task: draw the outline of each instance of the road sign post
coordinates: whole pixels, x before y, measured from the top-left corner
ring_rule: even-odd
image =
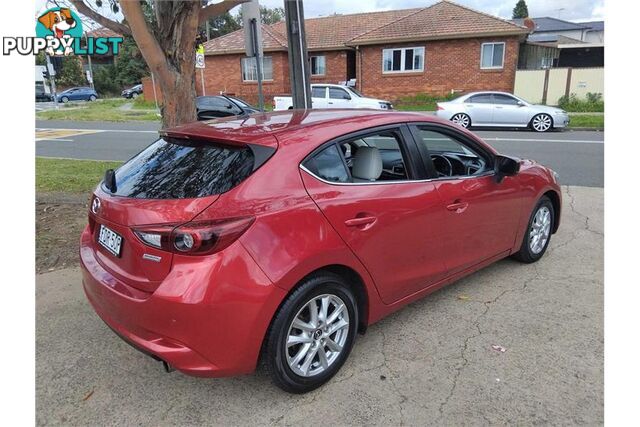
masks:
[[[290,0],[285,2],[285,15],[288,44],[288,52],[290,76],[292,94],[293,108],[300,108],[305,109],[312,108],[310,82],[310,74],[306,42],[303,5],[302,0]]]
[[[262,83],[263,77],[263,51],[261,31],[260,10],[258,0],[252,0],[241,5],[245,40],[245,52],[248,57],[253,57],[256,62],[256,67],[258,91],[258,107],[260,111],[264,111],[264,100]]]
[[[206,65],[205,58],[204,47],[202,44],[198,44],[196,51],[196,58],[195,67],[200,69],[201,80],[202,90],[202,96],[206,96],[205,89],[204,73],[204,69]]]

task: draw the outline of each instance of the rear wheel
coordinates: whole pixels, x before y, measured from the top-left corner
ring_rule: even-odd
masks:
[[[451,119],[451,121],[463,127],[464,128],[469,128],[471,124],[471,120],[469,116],[467,114],[463,113],[458,113],[454,115],[453,115]]]
[[[95,95],[92,95],[89,97],[89,101],[93,102],[94,101],[97,99]]]
[[[552,230],[555,219],[555,213],[553,205],[551,201],[547,196],[543,196],[538,202],[531,215],[527,227],[520,249],[513,257],[525,263],[530,263],[538,261],[545,253],[549,244]]]
[[[531,125],[532,129],[537,132],[545,132],[551,129],[553,125],[553,121],[550,115],[546,114],[538,114],[532,118]]]
[[[323,272],[308,277],[285,301],[273,320],[267,335],[263,352],[263,358],[267,369],[274,383],[283,390],[293,393],[305,393],[315,389],[331,379],[343,365],[352,348],[357,330],[358,314],[355,298],[348,285],[340,276],[327,272]]]
[[[136,92],[134,92],[131,96],[131,98],[135,99],[140,95]]]
[[[69,98],[65,96],[64,95],[61,99],[62,102],[65,103],[69,102]]]

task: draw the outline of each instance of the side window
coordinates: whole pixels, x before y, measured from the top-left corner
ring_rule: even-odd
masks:
[[[494,103],[504,105],[515,105],[519,104],[517,99],[507,95],[501,94],[495,94],[493,95]]]
[[[457,139],[444,133],[424,127],[417,127],[419,149],[424,153],[428,153],[433,166],[434,171],[437,177],[454,177],[480,175],[490,170],[490,163],[485,153],[479,153]]]
[[[349,94],[344,90],[339,88],[330,87],[329,90],[329,98],[332,99],[350,100],[351,98]]]
[[[406,167],[405,157],[401,149],[400,135],[393,131],[384,131],[379,133],[373,134],[347,141],[341,144],[341,148],[351,175],[353,182],[387,181],[409,180]]]
[[[304,166],[315,175],[325,180],[333,182],[349,182],[349,176],[341,155],[338,150],[337,146],[333,144],[318,153],[304,163]]]
[[[465,102],[470,103],[480,103],[489,104],[493,103],[492,95],[490,94],[478,94],[480,95],[475,95],[467,99]]]
[[[312,98],[325,98],[326,96],[326,87],[322,86],[317,86],[312,88]]]

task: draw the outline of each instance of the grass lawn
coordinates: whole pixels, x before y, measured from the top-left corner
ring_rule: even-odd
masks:
[[[54,120],[107,121],[113,121],[117,122],[126,121],[159,121],[160,119],[153,104],[141,101],[136,101],[121,99],[105,99],[92,102],[83,102],[64,104],[61,103],[59,109],[40,112],[36,115],[38,119]],[[133,108],[124,110],[119,108],[128,103],[133,103]]]
[[[604,114],[592,114],[594,115],[586,114],[580,114],[578,115],[570,114],[570,121],[569,128],[577,127],[581,127],[599,129],[604,129]]]
[[[38,157],[36,159],[36,192],[84,193],[91,192],[102,178],[106,170],[112,168],[116,168],[121,165],[121,162],[112,162],[81,160],[57,159]]]

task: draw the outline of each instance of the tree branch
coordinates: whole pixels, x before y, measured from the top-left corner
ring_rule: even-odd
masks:
[[[123,13],[130,27],[133,36],[139,49],[152,72],[156,73],[159,77],[169,81],[173,78],[167,67],[167,59],[163,50],[147,25],[143,11],[139,0],[121,0],[120,5]]]
[[[107,18],[95,11],[86,4],[85,4],[83,0],[69,0],[75,7],[79,13],[87,17],[101,25],[114,31],[117,33],[124,35],[130,35],[132,30],[126,25]]]
[[[209,18],[215,16],[219,16],[227,12],[238,5],[246,2],[250,0],[225,0],[219,3],[207,5],[200,10],[199,19],[199,23],[203,23]]]

